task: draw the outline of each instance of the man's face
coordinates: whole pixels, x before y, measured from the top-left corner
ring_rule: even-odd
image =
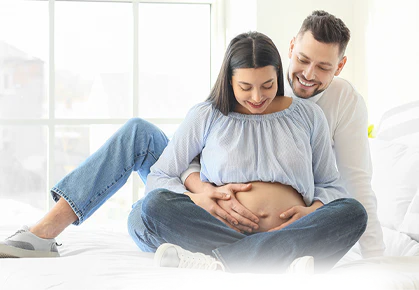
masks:
[[[338,76],[346,63],[346,57],[341,58],[339,54],[339,45],[322,43],[314,39],[312,32],[308,31],[303,34],[293,38],[290,44],[289,54],[290,62],[287,76],[291,87],[295,95],[301,98],[310,98],[324,91],[330,84],[334,76]]]

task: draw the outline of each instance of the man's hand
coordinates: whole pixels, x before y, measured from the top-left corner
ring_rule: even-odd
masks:
[[[287,221],[279,226],[269,230],[268,232],[274,231],[282,229],[291,224],[297,220],[309,214],[324,205],[323,204],[323,203],[319,201],[314,201],[312,205],[308,207],[302,206],[295,206],[280,214],[280,218],[286,220],[288,220]]]

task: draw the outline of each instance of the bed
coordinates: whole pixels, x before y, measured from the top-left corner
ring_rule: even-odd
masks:
[[[101,227],[86,225],[79,227],[71,226],[56,239],[63,244],[59,248],[62,258],[42,259],[0,259],[0,290],[29,289],[33,290],[44,289],[294,289],[419,289],[419,117],[419,101],[390,110],[384,115],[377,129],[377,137],[370,142],[374,172],[372,184],[378,198],[378,213],[382,226],[386,248],[385,256],[381,257],[362,259],[358,245],[354,246],[329,273],[304,276],[288,274],[237,274],[181,269],[159,268],[153,266],[153,254],[141,252],[128,235],[125,225],[119,226],[102,225]],[[21,204],[13,200],[1,199],[0,204],[0,239],[6,238],[29,220],[38,220],[42,213],[26,204]]]

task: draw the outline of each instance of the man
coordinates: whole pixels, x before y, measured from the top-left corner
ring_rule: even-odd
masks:
[[[285,83],[285,95],[309,100],[317,103],[323,110],[328,122],[338,169],[349,193],[363,204],[368,214],[368,223],[367,228],[360,240],[360,246],[363,257],[370,257],[383,255],[385,247],[383,240],[383,234],[377,215],[377,204],[375,195],[371,187],[371,181],[372,171],[367,132],[368,122],[368,116],[366,106],[362,97],[348,81],[336,77],[340,74],[346,63],[345,50],[350,38],[350,31],[341,20],[324,11],[315,11],[304,20],[296,37],[291,40],[289,51],[290,62]],[[257,227],[257,217],[242,206],[234,197],[234,192],[250,190],[250,186],[242,184],[228,185],[217,189],[208,184],[201,184],[199,178],[199,173],[194,172],[200,167],[195,164],[182,177],[187,188],[193,192],[223,192],[231,199],[221,201],[214,198],[214,204],[208,204],[206,209],[219,219],[227,223],[236,230],[250,232]],[[303,216],[297,206],[284,213],[284,218],[290,218],[281,228]]]

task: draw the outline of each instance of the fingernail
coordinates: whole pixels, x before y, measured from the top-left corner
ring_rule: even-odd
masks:
[[[226,194],[226,198],[230,198],[230,194]]]
[[[281,218],[285,218],[285,215],[283,214],[280,215]]]

